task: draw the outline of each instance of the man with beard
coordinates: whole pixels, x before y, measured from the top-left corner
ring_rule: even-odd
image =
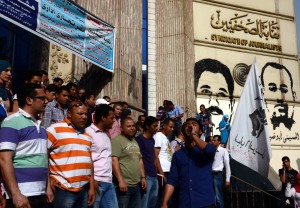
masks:
[[[178,207],[187,207],[213,208],[215,201],[213,180],[212,173],[212,166],[216,150],[212,144],[209,144],[200,139],[199,132],[200,131],[198,122],[194,118],[190,118],[185,122],[189,125],[183,125],[182,132],[185,138],[185,146],[174,153],[172,160],[170,172],[167,182],[162,208],[166,208],[169,200],[175,189],[178,188]]]
[[[234,88],[234,81],[230,71],[228,67],[217,60],[211,59],[202,59],[195,64],[194,72],[195,78],[195,87],[196,93],[205,94],[209,96],[208,103],[206,103],[210,106],[206,109],[210,114],[214,116],[219,116],[216,120],[220,121],[224,113],[228,113],[228,114],[232,113],[234,104],[233,96]],[[220,100],[223,100],[228,97],[230,102],[227,109],[224,107],[220,108]],[[215,80],[212,85],[210,80]]]
[[[288,69],[284,66],[280,64],[272,62],[268,62],[262,69],[261,77],[261,81],[263,86],[266,93],[272,94],[272,99],[277,101],[274,107],[274,111],[270,120],[273,126],[274,130],[282,124],[288,129],[290,130],[295,122],[294,117],[294,105],[292,112],[289,112],[289,106],[284,100],[291,99],[295,102],[296,93],[293,89],[293,81],[292,76]],[[288,77],[290,82],[290,86],[282,82],[282,77]],[[279,76],[273,76],[277,74]],[[266,77],[270,77],[269,79]]]

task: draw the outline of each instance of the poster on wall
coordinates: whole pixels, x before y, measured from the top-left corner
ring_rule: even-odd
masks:
[[[114,64],[115,29],[113,26],[101,20],[88,12],[81,7],[70,0],[0,0],[0,17],[3,18],[24,29],[58,45],[70,50],[75,54],[80,56],[108,71],[113,72]]]

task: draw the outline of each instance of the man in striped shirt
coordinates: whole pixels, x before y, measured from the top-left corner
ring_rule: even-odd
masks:
[[[72,101],[69,105],[69,109],[67,113],[67,117],[61,122],[53,124],[47,129],[48,133],[49,165],[50,165],[50,179],[51,187],[55,194],[54,200],[53,204],[55,208],[71,208],[75,207],[86,208],[91,205],[92,205],[95,200],[95,194],[93,174],[93,168],[91,156],[91,151],[92,139],[90,135],[85,132],[85,126],[87,119],[87,107],[82,103],[78,101]]]
[[[26,207],[36,208],[47,207],[46,192],[46,183],[48,180],[48,168],[47,145],[47,131],[41,126],[41,122],[38,118],[38,115],[44,111],[46,103],[46,97],[41,85],[35,84],[25,84],[18,93],[19,111],[9,116],[3,122],[0,131],[0,168],[2,176],[2,182],[5,188],[4,190],[7,200],[7,207]],[[51,192],[51,188],[48,186],[47,190],[48,196],[54,196]],[[54,197],[47,198],[51,202]]]

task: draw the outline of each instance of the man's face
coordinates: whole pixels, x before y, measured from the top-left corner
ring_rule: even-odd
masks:
[[[198,93],[201,93],[209,95],[209,99],[207,104],[206,102],[206,106],[209,106],[208,109],[209,112],[214,115],[223,115],[223,111],[219,108],[220,102],[219,104],[219,100],[226,97],[228,98],[229,96],[229,92],[227,83],[225,77],[220,73],[214,73],[207,71],[204,71],[199,79],[199,82],[197,90]],[[216,80],[213,85],[211,85],[209,80]]]
[[[129,139],[133,138],[135,134],[136,131],[134,121],[132,120],[126,120],[122,126],[121,127],[121,131],[123,135]]]
[[[70,89],[70,95],[74,97],[75,96],[77,95],[77,88],[74,86],[73,85]]]
[[[146,117],[142,116],[144,117],[141,117],[139,121],[140,125],[143,125],[145,121]]]
[[[205,112],[205,107],[204,106],[200,106],[200,112],[203,113]]]
[[[47,98],[46,100],[46,96],[43,90],[41,89],[37,89],[35,90],[36,92],[36,96],[31,99],[33,99],[32,106],[31,104],[34,113],[36,114],[34,115],[37,115],[45,111],[46,104],[48,103]]]
[[[220,144],[220,140],[219,142],[217,137],[213,137],[212,142],[211,143],[217,148]]]
[[[79,105],[75,103],[75,106],[71,108],[72,109],[68,111],[68,118],[71,122],[77,129],[81,130],[85,128],[85,125],[87,121],[87,114],[88,116],[87,109],[87,108],[84,104],[83,106],[80,102],[81,105]]]
[[[122,107],[122,109],[128,109],[130,107],[126,104],[125,103]]]
[[[107,117],[108,118],[103,118],[104,128],[107,129],[111,129],[114,121],[115,116],[113,111],[109,111],[109,113]]]
[[[85,93],[85,89],[79,89],[78,92],[78,96],[80,97]]]
[[[53,82],[53,84],[59,87],[61,87],[63,83],[62,81],[57,81],[59,82]]]
[[[171,121],[167,124],[164,124],[163,127],[164,132],[166,135],[167,136],[171,134],[174,130],[175,124],[173,121]]]
[[[283,161],[283,166],[284,164],[285,168],[289,168],[290,166],[290,161],[286,159],[286,160]]]
[[[193,131],[194,132],[200,133],[200,128],[198,122],[194,120],[189,120],[187,123],[188,128],[186,132],[186,133],[189,137]]]
[[[120,117],[122,111],[122,107],[118,105],[119,106],[115,106],[114,109],[114,113],[116,117]]]
[[[269,66],[265,70],[264,75],[263,73],[264,84],[265,96],[277,101],[272,109],[268,104],[267,107],[269,111],[273,114],[270,119],[274,130],[282,123],[290,130],[294,122],[293,117],[293,107],[289,107],[285,100],[293,100],[294,102],[293,92],[291,88],[290,84],[285,84],[291,81],[289,75],[284,69],[280,70]],[[280,72],[282,72],[283,80],[285,80],[285,83],[283,83],[281,79]]]
[[[35,84],[39,84],[40,85],[42,81],[42,78],[39,76],[33,76],[29,82],[30,83]]]
[[[153,135],[157,132],[158,128],[158,122],[155,122],[151,124],[148,128],[149,133],[152,135]]]
[[[55,91],[50,91],[50,93],[47,89],[46,92],[45,91],[47,101],[50,102],[54,100],[55,98]]]
[[[12,71],[13,70],[9,67],[7,68],[0,73],[0,83],[2,82],[6,82],[11,79]]]
[[[87,105],[90,107],[94,107],[95,105],[95,96],[93,95],[92,94],[90,98],[86,100]]]
[[[69,93],[70,92],[63,90],[60,92],[62,93],[56,94],[56,100],[60,105],[65,106],[67,103],[69,99]]]

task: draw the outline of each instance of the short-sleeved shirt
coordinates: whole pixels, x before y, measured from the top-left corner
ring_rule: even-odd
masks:
[[[179,115],[184,113],[181,107],[177,105],[175,105],[173,110],[167,110],[167,117],[169,118],[173,118],[177,116],[179,116]],[[182,121],[182,119],[181,118],[174,121],[176,123],[181,123]]]
[[[286,182],[284,183],[282,183],[282,189],[280,190],[285,191],[287,183],[290,182],[292,185],[292,187],[296,178],[296,176],[298,173],[299,172],[293,169],[290,170],[286,170],[285,173],[286,177],[284,178],[286,178]],[[278,172],[280,177],[281,176],[283,175],[283,169],[282,168],[280,169],[279,170]]]
[[[110,183],[112,182],[112,167],[111,146],[111,141],[109,137],[108,132],[104,131],[102,131],[93,124],[90,124],[92,125],[86,128],[86,132],[92,137],[93,141],[91,148],[93,164],[94,164],[94,179],[98,181]]]
[[[156,148],[160,148],[159,159],[163,172],[169,172],[170,170],[171,163],[172,157],[172,152],[170,143],[167,137],[161,132],[157,132],[154,136],[155,143],[154,147]]]
[[[16,179],[19,188],[22,194],[26,196],[36,196],[45,194],[46,182],[48,175],[47,139],[47,131],[40,125],[42,121],[36,121],[26,112],[19,108],[19,111],[11,115],[4,120],[0,129],[0,150],[9,150],[14,152],[13,161],[13,166]],[[3,190],[6,194],[8,198],[12,198],[10,194]]]
[[[121,134],[121,128],[120,119],[118,119],[114,118],[114,122],[111,129],[109,130],[110,136],[111,140],[112,139]]]
[[[136,140],[139,145],[140,150],[141,152],[144,165],[145,173],[148,176],[154,177],[157,176],[156,167],[154,162],[155,160],[155,153],[154,146],[155,142],[153,138],[145,138],[142,133],[136,139]]]
[[[66,117],[63,121],[53,124],[47,128],[48,134],[49,163],[50,177],[54,179],[59,186],[63,189],[74,192],[78,192],[82,190],[85,185],[89,183],[91,176],[92,167],[91,150],[92,140],[91,136],[84,131],[77,131]]]
[[[125,181],[128,186],[133,186],[137,185],[140,181],[141,177],[140,163],[141,155],[140,150],[138,144],[134,138],[130,139],[129,139],[122,135],[120,135],[111,140],[112,144],[112,155],[113,157],[117,157],[120,165],[121,174],[123,177]]]
[[[67,113],[67,108],[62,109],[58,107],[56,100],[52,100],[54,101],[49,102],[46,106],[44,114],[44,118],[43,119],[45,128],[49,127],[51,124],[56,123],[61,121],[66,117]]]

